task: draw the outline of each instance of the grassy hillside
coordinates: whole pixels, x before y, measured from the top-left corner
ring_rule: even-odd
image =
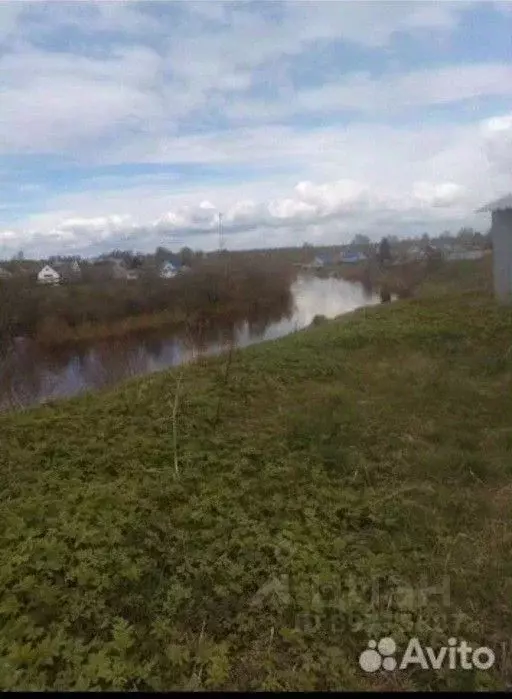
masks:
[[[439,272],[426,297],[361,310],[341,320],[233,354],[228,375],[226,359],[211,359],[184,369],[176,403],[178,370],[127,383],[119,389],[0,418],[0,487],[0,689],[399,689],[500,688],[512,681],[511,656],[494,671],[424,671],[363,674],[356,661],[369,639],[391,634],[400,647],[414,634],[426,645],[441,646],[452,636],[498,649],[512,638],[512,310],[497,308],[484,289],[487,278],[474,276],[474,264]],[[444,595],[431,594],[429,601],[406,592],[430,586],[444,587]],[[432,293],[459,274],[458,293]]]

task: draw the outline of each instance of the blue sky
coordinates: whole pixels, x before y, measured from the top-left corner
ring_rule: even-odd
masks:
[[[473,212],[477,206],[512,189],[512,2],[376,2],[323,0],[203,2],[56,2],[4,1],[0,3],[0,256],[9,256],[21,248],[29,255],[71,251],[92,255],[121,243],[140,250],[187,244],[209,250],[216,245],[216,216],[222,211],[231,248],[343,242],[362,232],[378,240],[383,234],[414,235],[473,225],[485,230],[489,221]]]

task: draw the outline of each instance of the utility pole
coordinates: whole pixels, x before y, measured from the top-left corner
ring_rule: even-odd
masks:
[[[222,213],[219,212],[218,217],[218,224],[219,246],[219,251],[222,252],[224,248],[224,240],[222,224]]]

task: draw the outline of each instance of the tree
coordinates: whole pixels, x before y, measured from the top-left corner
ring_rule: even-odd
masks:
[[[352,240],[351,243],[352,246],[361,247],[368,247],[371,243],[370,239],[368,236],[361,234],[356,234]]]
[[[378,257],[381,264],[383,264],[387,261],[391,261],[392,257],[391,252],[391,248],[388,239],[384,237],[381,241],[379,247]]]
[[[457,237],[461,242],[472,243],[474,238],[475,232],[473,228],[469,227],[463,227],[457,232]]]
[[[132,269],[136,269],[140,268],[143,264],[143,260],[140,256],[136,255],[134,255],[129,261],[129,268]]]
[[[485,236],[480,232],[475,232],[473,238],[473,240],[474,244],[480,247],[484,246],[486,241]]]
[[[193,262],[194,254],[191,248],[184,246],[180,251],[180,260],[182,265],[190,267]]]
[[[129,251],[124,251],[119,249],[115,249],[110,252],[99,255],[100,259],[106,259],[110,258],[121,259],[125,259],[133,254]]]
[[[157,263],[161,264],[170,259],[173,255],[172,251],[162,246],[158,246],[155,251],[155,259]]]
[[[436,269],[442,265],[443,259],[441,251],[437,249],[433,246],[429,245],[426,250],[427,262],[427,269],[432,270]]]

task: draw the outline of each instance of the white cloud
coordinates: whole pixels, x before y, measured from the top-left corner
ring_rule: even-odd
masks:
[[[157,94],[148,89],[159,71],[159,58],[150,50],[134,49],[120,52],[108,60],[103,60],[29,50],[0,57],[0,81],[3,85],[0,106],[0,152],[72,152],[78,155],[101,143],[100,139],[110,136],[117,130],[144,128],[149,121],[154,127],[164,120],[165,112]]]
[[[449,207],[457,203],[463,199],[465,194],[465,188],[458,184],[451,182],[439,183],[419,182],[414,184],[413,189],[413,195],[421,205],[425,205],[429,207]]]
[[[352,63],[315,63],[324,49],[341,46],[375,59],[395,57],[398,35],[430,52],[438,39],[446,47],[463,14],[474,6],[466,2],[406,2],[167,3],[101,2],[91,3],[28,3],[0,4],[0,37],[6,48],[0,55],[0,154],[64,156],[78,165],[96,166],[96,175],[77,193],[45,183],[45,199],[40,211],[12,221],[12,214],[0,239],[8,249],[19,247],[57,251],[59,246],[86,251],[122,244],[146,248],[167,240],[188,239],[206,248],[215,245],[218,212],[222,210],[230,246],[280,244],[309,240],[342,241],[361,231],[378,237],[383,232],[415,233],[420,227],[432,230],[464,223],[474,207],[508,187],[512,163],[512,116],[503,113],[488,121],[457,124],[448,113],[444,122],[403,120],[425,109],[512,96],[512,68],[498,61],[408,69],[398,61],[391,70],[369,72]],[[174,174],[101,175],[102,165],[172,164]],[[223,181],[202,174],[198,180],[182,175],[179,165],[215,166]],[[74,54],[40,47],[71,33]],[[297,79],[298,65],[312,68],[307,83]],[[352,120],[344,126],[338,116],[348,110]]]
[[[128,231],[133,228],[135,224],[130,216],[124,215],[112,215],[107,217],[85,218],[74,218],[66,219],[60,223],[58,227],[51,230],[55,233],[71,234],[78,237],[85,234],[92,235],[101,239],[108,239],[112,233]]]
[[[307,220],[312,218],[312,215],[318,212],[315,207],[302,201],[290,198],[286,199],[271,201],[268,206],[268,211],[271,217],[280,220],[290,221],[303,219]]]
[[[369,195],[368,188],[358,182],[347,180],[340,180],[338,181],[320,185],[316,185],[309,181],[301,182],[297,185],[295,189],[298,196],[302,201],[307,203],[310,209],[314,210],[320,215],[331,215],[336,213],[340,213],[355,206],[359,207],[363,204]]]
[[[0,5],[0,41],[5,41],[12,36],[14,32],[17,28],[19,19],[23,11],[23,7],[21,3],[3,2]]]
[[[223,140],[205,136],[194,141],[196,147],[206,153],[216,145],[219,154],[228,153],[237,160],[236,144],[270,161],[289,159],[295,176],[285,175],[249,182],[179,186],[157,176],[153,182],[145,176],[128,188],[61,195],[47,202],[48,212],[21,221],[17,234],[4,235],[4,244],[14,251],[19,245],[56,250],[58,242],[83,251],[110,248],[123,242],[132,247],[150,248],[162,243],[186,243],[209,249],[217,245],[218,211],[222,212],[229,247],[300,243],[304,239],[328,242],[345,242],[356,232],[366,232],[377,239],[384,232],[413,235],[424,230],[431,232],[468,225],[487,226],[486,220],[474,216],[474,208],[506,190],[512,159],[511,141],[512,117],[505,114],[474,125],[447,128],[443,126],[410,129],[358,125],[343,129],[322,129],[306,133],[289,129],[277,140],[265,130],[243,131],[246,143],[241,145],[241,135],[225,134]],[[508,173],[501,175],[506,152],[509,165]]]
[[[248,70],[284,57],[296,56],[315,43],[342,40],[369,47],[384,47],[397,31],[408,32],[443,30],[452,28],[467,4],[463,2],[436,4],[391,2],[393,3],[372,2],[286,2],[269,6],[269,17],[252,3],[186,3],[191,12],[191,21],[182,25],[168,48],[174,70],[181,76],[201,81],[234,69]],[[215,30],[197,34],[197,26],[193,20],[194,16],[215,21]],[[187,50],[192,42],[193,37],[193,51]]]
[[[491,118],[483,124],[482,129],[485,150],[487,155],[491,174],[497,177],[503,177],[510,180],[510,174],[512,170],[512,114]]]
[[[0,152],[65,153],[89,162],[106,148],[119,161],[131,154],[150,150],[163,161],[172,155],[168,140],[190,116],[208,122],[217,110],[224,116],[251,121],[325,109],[353,108],[362,111],[398,107],[410,98],[414,104],[429,104],[474,94],[477,89],[509,94],[510,76],[505,67],[474,68],[466,77],[463,69],[380,80],[378,84],[357,72],[335,83],[293,94],[285,91],[285,99],[256,104],[246,93],[260,76],[278,81],[284,88],[289,81],[286,70],[279,65],[280,59],[293,57],[320,42],[344,40],[369,47],[384,47],[397,32],[445,30],[453,27],[466,3],[444,3],[440,6],[422,3],[285,3],[278,21],[250,3],[218,3],[214,9],[200,4],[162,3],[163,9],[184,10],[186,19],[175,25],[177,18],[149,16],[144,3],[106,2],[86,3],[29,3],[28,8],[42,8],[33,20],[19,23],[18,38],[11,50],[0,56],[0,82],[3,87],[0,108]],[[102,36],[121,35],[132,44],[107,43],[95,58],[32,48],[29,38],[85,26],[95,42]],[[8,3],[3,11],[12,28],[21,13]],[[204,18],[215,21],[215,30],[204,30]]]
[[[241,123],[254,125],[222,132],[211,129],[197,136],[175,135],[179,120],[201,104],[201,95],[171,90],[161,82],[163,67],[160,56],[150,50],[135,49],[123,51],[107,61],[56,56],[32,52],[23,56],[19,64],[14,55],[0,59],[0,80],[6,85],[0,106],[0,152],[55,152],[66,153],[83,162],[102,164],[129,162],[241,163],[274,163],[277,153],[300,160],[303,154],[310,158],[310,148],[304,148],[294,129],[283,125],[260,128],[257,123],[291,116],[351,109],[365,115],[392,113],[407,107],[423,107],[482,96],[512,96],[512,69],[501,64],[478,65],[431,71],[418,71],[405,75],[374,80],[363,74],[345,77],[337,83],[295,93],[293,99],[258,102],[232,97],[223,113]],[[323,129],[321,141],[313,130],[308,136],[308,144],[317,139],[317,153],[339,152],[346,144],[345,134],[357,135],[358,129]],[[374,139],[378,140],[382,127],[374,125]],[[368,131],[363,122],[358,131]]]
[[[497,11],[502,13],[507,16],[512,14],[512,3],[508,0],[494,0],[493,6]]]
[[[20,231],[9,230],[0,231],[0,240],[5,244],[15,244],[19,241],[23,239],[23,236],[20,236]]]
[[[471,65],[448,66],[441,68],[416,70],[405,74],[375,78],[365,73],[354,73],[341,76],[336,80],[311,89],[296,89],[291,96],[287,91],[280,99],[270,102],[266,100],[232,99],[226,107],[227,114],[234,119],[245,123],[266,120],[276,120],[297,115],[313,113],[322,114],[349,110],[364,116],[378,113],[382,117],[399,113],[405,109],[452,104],[477,97],[512,97],[512,67],[506,64],[483,63]]]

